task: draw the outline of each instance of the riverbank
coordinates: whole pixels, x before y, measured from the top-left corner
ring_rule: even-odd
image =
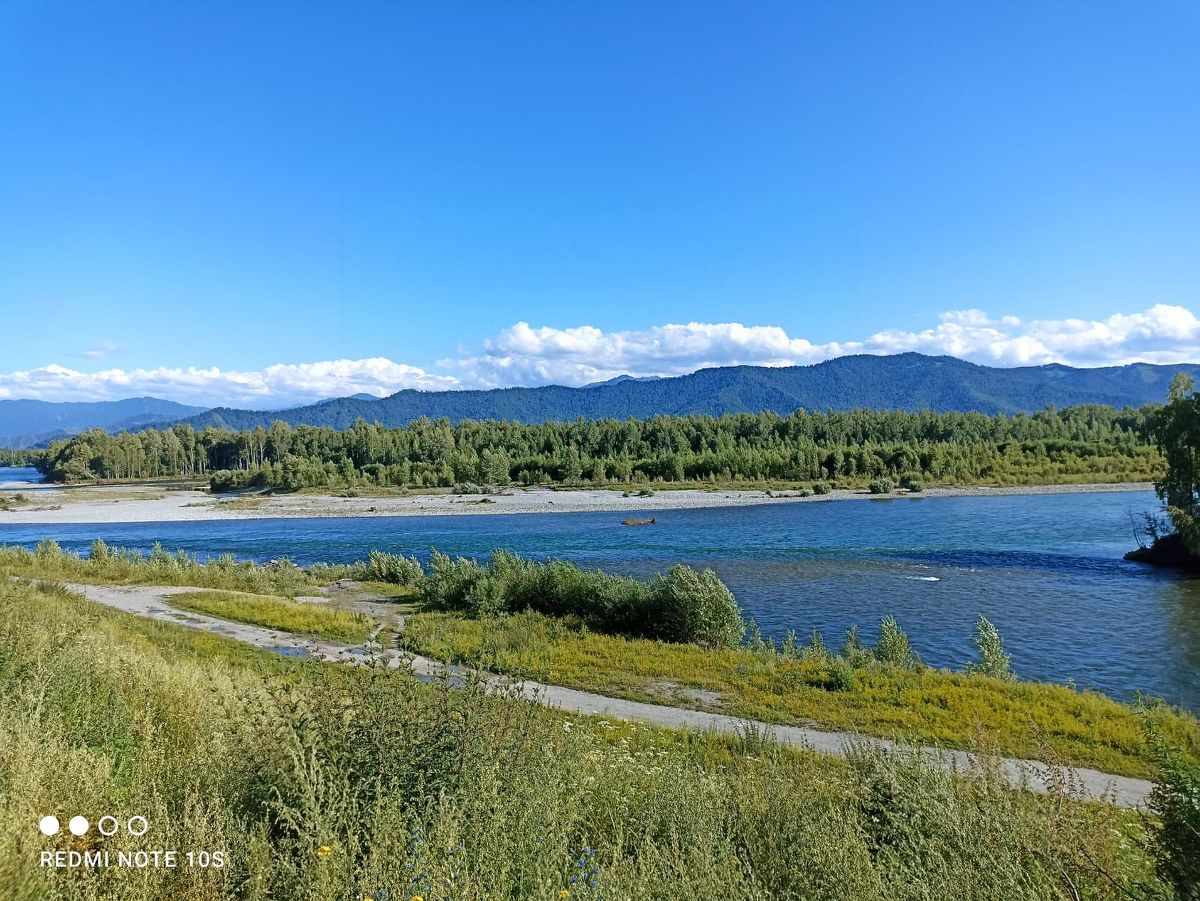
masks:
[[[792,732],[752,732],[741,723],[718,720],[687,734],[641,724],[643,709],[585,707],[587,696],[541,694],[557,710],[521,701],[523,686],[474,678],[451,681],[397,667],[336,666],[267,651],[222,633],[234,625],[184,613],[156,618],[91,602],[56,585],[0,582],[0,654],[11,664],[0,669],[0,783],[23,788],[0,812],[0,833],[36,838],[0,846],[0,872],[12,897],[106,897],[119,901],[172,897],[241,898],[249,885],[263,897],[338,901],[353,898],[730,898],[891,899],[961,897],[964,884],[986,898],[1049,898],[1068,880],[1086,898],[1115,899],[1125,886],[1167,897],[1155,866],[1181,831],[1161,830],[1137,812],[1081,801],[1089,795],[1063,770],[1052,797],[1010,793],[1007,767],[992,755],[971,762],[968,780],[912,748],[851,742],[847,760],[772,744]],[[37,847],[80,847],[94,837],[42,839],[34,831],[39,817],[109,809],[145,817],[159,848],[222,855],[224,866],[167,868],[63,870],[38,866]],[[123,830],[100,846],[113,854],[140,850],[145,842]],[[168,602],[151,598],[146,603],[170,614]]]
[[[438,515],[487,515],[570,512],[629,512],[748,506],[785,503],[827,503],[839,501],[905,502],[948,497],[985,497],[1147,491],[1154,487],[1149,481],[1082,485],[930,487],[919,493],[899,491],[883,496],[860,490],[835,490],[825,495],[801,495],[795,491],[771,492],[762,490],[692,489],[661,490],[647,496],[606,489],[513,488],[489,495],[417,494],[406,496],[347,496],[327,494],[272,494],[244,493],[215,496],[198,491],[165,490],[160,486],[68,486],[36,485],[23,487],[26,503],[0,512],[0,524],[131,523],[258,519]]]
[[[763,739],[835,757],[846,758],[856,746],[869,745],[894,754],[898,747],[915,747],[934,764],[951,772],[970,773],[978,769],[978,761],[969,750],[955,749],[954,744],[973,745],[980,733],[964,732],[965,741],[920,746],[920,739],[904,737],[897,741],[877,736],[880,731],[900,736],[906,731],[896,723],[884,730],[845,731],[780,723],[777,719],[759,721],[679,703],[667,704],[636,700],[538,681],[518,675],[514,684],[493,673],[458,667],[438,659],[372,644],[355,645],[202,614],[187,606],[180,609],[176,599],[204,593],[171,586],[107,586],[70,583],[60,586],[94,603],[160,622],[213,634],[287,657],[353,665],[368,663],[390,670],[409,669],[422,678],[436,680],[448,675],[458,685],[475,672],[495,691],[512,693],[549,707],[586,715],[600,715],[667,728],[714,734],[737,735],[751,728]],[[1069,754],[1055,756],[1063,770],[1030,757],[994,757],[1007,784],[1041,793],[1058,793],[1058,780],[1068,777],[1081,798],[1114,803],[1120,807],[1145,809],[1153,786],[1149,780],[1122,774],[1131,769],[1149,777],[1154,771],[1152,764],[1128,757],[1112,772],[1081,765]],[[1127,708],[1109,702],[1111,717],[1130,720],[1130,736],[1141,735]],[[1035,703],[1028,706],[1028,712],[1046,715],[1048,706]],[[943,696],[964,689],[961,680],[943,690]],[[983,688],[1003,689],[1003,683],[982,679]],[[699,655],[711,653],[688,645],[679,649]],[[1029,685],[1025,689],[1036,693],[1043,686]],[[949,678],[934,672],[929,679]],[[1130,738],[1144,746],[1143,738]]]

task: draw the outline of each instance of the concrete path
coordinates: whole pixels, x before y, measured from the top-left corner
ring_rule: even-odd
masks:
[[[131,587],[72,584],[65,586],[95,602],[149,618],[215,633],[284,655],[343,663],[363,663],[374,660],[394,669],[406,664],[421,678],[464,678],[470,670],[372,644],[357,647],[329,640],[314,639],[252,625],[231,622],[170,607],[168,599],[175,594],[200,590],[186,587],[137,586]],[[612,698],[583,691],[531,681],[514,683],[521,695],[540,704],[582,714],[604,716],[665,727],[733,735],[750,727],[778,742],[841,757],[854,745],[869,744],[890,749],[898,747],[895,742],[854,734],[755,722],[720,714]],[[1085,768],[1071,768],[1055,777],[1054,769],[1042,762],[1002,757],[1001,764],[1011,784],[1046,794],[1061,791],[1064,774],[1071,794],[1110,802],[1122,807],[1144,809],[1153,787],[1151,782]],[[967,773],[977,768],[974,756],[963,751],[924,747],[921,752],[948,768]],[[485,682],[512,685],[512,681],[486,673]]]

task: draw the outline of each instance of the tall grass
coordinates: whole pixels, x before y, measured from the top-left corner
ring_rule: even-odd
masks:
[[[1070,897],[1068,885],[1088,899],[1116,899],[1133,890],[1164,899],[1140,818],[1107,808],[1008,792],[987,766],[972,780],[940,772],[918,756],[858,752],[848,765],[779,749],[768,742],[726,741],[570,717],[466,686],[426,685],[398,672],[284,662],[211,636],[98,608],[53,587],[0,582],[0,882],[6,899],[107,899],[111,901],[303,899],[600,899],[1039,899]],[[35,823],[44,813],[148,817],[151,829],[143,839],[115,835],[109,849],[224,849],[225,869],[51,870],[36,865],[41,849],[98,847],[96,836],[42,838]]]
[[[479,621],[442,613],[421,613],[407,618],[401,640],[409,649],[428,656],[619,697],[689,707],[703,707],[757,720],[851,731],[921,743],[969,747],[982,729],[1005,755],[1039,759],[1048,757],[1120,774],[1147,776],[1155,773],[1155,758],[1145,739],[1138,711],[1097,693],[1076,691],[1067,687],[899,665],[912,655],[898,626],[892,631],[884,655],[853,640],[836,656],[818,640],[806,646],[718,649],[606,636],[583,629],[580,622],[526,613]],[[1158,706],[1148,715],[1188,760],[1200,760],[1200,725],[1193,716]]]
[[[299,634],[350,642],[363,642],[367,637],[373,625],[367,616],[347,610],[316,603],[285,598],[224,591],[201,591],[170,595],[169,602],[173,606],[221,618]]]
[[[0,576],[17,576],[110,584],[150,584],[222,589],[263,594],[294,595],[304,589],[354,575],[352,567],[323,565],[301,568],[286,559],[264,564],[237,560],[231,555],[222,555],[205,563],[181,550],[171,553],[157,543],[146,556],[133,549],[110,547],[99,538],[92,542],[87,556],[63,550],[54,539],[42,539],[33,551],[17,546],[0,546]]]

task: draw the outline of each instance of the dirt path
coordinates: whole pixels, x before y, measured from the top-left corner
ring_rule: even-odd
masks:
[[[72,584],[67,587],[93,601],[134,614],[218,634],[287,656],[351,664],[375,659],[394,669],[407,664],[419,678],[461,677],[467,670],[371,643],[360,647],[224,620],[171,608],[168,599],[173,595],[198,589],[182,587],[138,586],[131,587]],[[518,683],[520,694],[537,703],[581,714],[598,715],[670,728],[730,734],[746,729],[749,721],[731,716],[613,698],[574,689],[528,681]],[[1087,768],[1072,768],[1068,773],[1072,789],[1090,799],[1109,800],[1121,807],[1144,808],[1154,784],[1149,781],[1110,774]],[[894,742],[845,732],[826,732],[807,728],[752,722],[752,726],[777,742],[842,757],[852,745],[866,742],[887,748],[895,747]],[[1052,769],[1042,762],[1005,758],[1000,761],[1010,782],[1044,794],[1059,790]],[[963,751],[927,748],[922,752],[946,767],[968,772],[976,766],[973,756]],[[498,683],[501,677],[486,677]]]

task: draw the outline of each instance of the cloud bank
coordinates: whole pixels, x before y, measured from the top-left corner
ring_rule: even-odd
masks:
[[[382,358],[361,359],[273,365],[259,371],[238,371],[194,368],[114,369],[86,373],[54,364],[38,369],[0,374],[0,399],[28,398],[55,401],[95,401],[141,396],[152,396],[204,406],[238,406],[256,408],[275,408],[358,393],[367,393],[381,397],[407,387],[441,391],[458,385],[457,378],[430,374],[421,369]]]
[[[1137,313],[1114,315],[1102,320],[1022,320],[1008,315],[995,318],[975,309],[944,312],[935,326],[921,331],[889,330],[846,341],[817,344],[775,326],[711,323],[668,324],[641,330],[606,332],[588,325],[569,328],[535,327],[520,321],[484,343],[480,353],[437,361],[437,372],[383,358],[280,364],[256,371],[187,368],[119,369],[85,372],[54,364],[28,371],[0,373],[0,399],[100,400],[149,395],[195,404],[275,408],[358,393],[382,397],[408,387],[423,390],[551,384],[579,385],[623,375],[670,377],[708,367],[741,364],[778,366],[813,363],[850,353],[889,354],[911,351],[950,355],[988,365],[1009,366],[1061,363],[1077,366],[1119,365],[1134,362],[1168,363],[1200,361],[1200,320],[1185,307],[1159,304]]]
[[[464,382],[486,386],[557,383],[579,385],[620,375],[678,375],[706,367],[741,364],[773,366],[808,364],[848,354],[892,354],[910,351],[949,355],[988,365],[1009,366],[1061,363],[1078,366],[1120,365],[1131,362],[1171,363],[1200,360],[1200,321],[1188,310],[1180,306],[1157,305],[1141,313],[1115,315],[1103,320],[1038,320],[1026,322],[1010,315],[996,319],[977,309],[943,313],[937,326],[918,332],[889,329],[858,340],[817,344],[773,326],[746,326],[739,323],[693,323],[660,326],[641,331],[604,332],[591,326],[563,329],[535,328],[521,321],[486,343],[482,354],[470,358],[440,361],[441,368],[461,372]]]

